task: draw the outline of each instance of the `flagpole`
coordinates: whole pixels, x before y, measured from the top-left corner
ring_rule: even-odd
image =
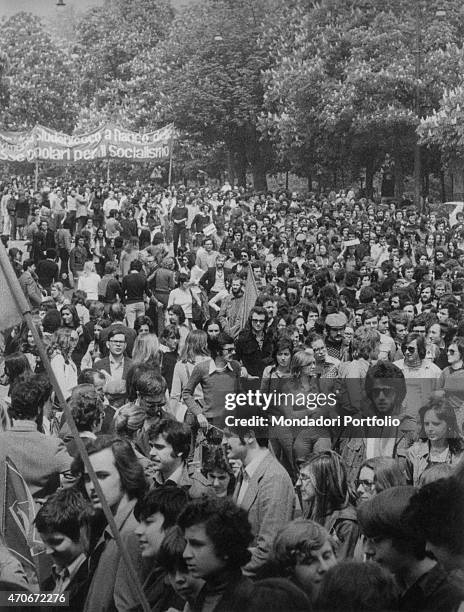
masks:
[[[38,187],[39,169],[39,162],[38,158],[36,158],[35,163],[35,191],[37,191]]]
[[[170,141],[170,151],[169,164],[168,183],[168,187],[172,186],[171,185],[172,176],[173,156],[173,146],[174,142],[173,133],[172,133]]]
[[[99,498],[107,521],[125,564],[136,591],[144,612],[152,612],[145,596],[140,582],[129,555],[123,543],[112,513],[104,496],[83,441],[80,436],[70,409],[65,399],[49,360],[46,349],[33,321],[29,305],[20,286],[17,278],[11,266],[8,255],[4,246],[0,240],[0,274],[3,270],[5,278],[17,305],[18,309],[30,330],[46,372],[53,387],[60,406],[64,413],[80,455]]]

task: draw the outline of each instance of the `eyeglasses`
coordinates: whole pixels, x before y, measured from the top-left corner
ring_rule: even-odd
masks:
[[[231,353],[235,352],[235,347],[223,347],[223,349],[222,349],[224,353]]]
[[[258,324],[263,324],[264,326],[265,320],[266,319],[254,319],[253,317],[252,322]]]
[[[405,352],[409,353],[410,354],[414,354],[416,351],[416,347],[413,347],[409,346],[405,348]]]
[[[388,387],[382,387],[380,388],[373,388],[372,391],[372,395],[376,397],[379,397],[381,393],[382,395],[383,393],[384,397],[390,398],[394,396],[396,392],[394,388]]]
[[[374,487],[374,482],[373,482],[366,480],[359,479],[355,481],[355,485],[357,489],[360,485],[361,486],[365,489],[373,489]]]

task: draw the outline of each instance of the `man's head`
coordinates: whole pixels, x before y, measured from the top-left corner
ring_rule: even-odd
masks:
[[[446,478],[440,479],[424,486],[411,497],[404,518],[406,524],[425,538],[427,551],[431,553],[448,572],[457,569],[464,569],[464,515],[462,511],[464,504],[464,485],[457,477]]]
[[[52,391],[52,386],[44,375],[32,375],[21,381],[17,384],[13,384],[11,388],[11,406],[9,412],[13,419],[34,421],[40,415],[45,404],[50,398]]]
[[[419,533],[404,521],[405,512],[415,492],[415,488],[408,486],[399,486],[384,490],[362,504],[358,509],[358,521],[363,533],[367,539],[365,550],[369,557],[386,568],[396,576],[400,577],[411,570],[411,565],[424,559],[426,555],[425,536]]]
[[[153,558],[157,556],[162,542],[167,530],[171,528],[175,525],[179,515],[188,502],[188,495],[182,488],[165,486],[148,492],[143,499],[138,501],[134,509],[134,515],[139,524],[135,531],[139,541],[142,557],[149,558]]]
[[[208,581],[227,570],[234,570],[239,571],[249,560],[251,556],[248,548],[253,539],[251,528],[245,511],[226,498],[204,498],[190,502],[179,517],[178,524],[183,531],[187,542],[183,555],[189,570],[195,577],[202,578]]]
[[[241,295],[242,291],[242,280],[240,277],[234,276],[231,281],[231,293],[232,295],[237,297]]]
[[[114,515],[121,501],[125,497],[129,499],[140,498],[146,491],[146,482],[143,470],[130,443],[124,440],[107,435],[102,435],[95,440],[91,441],[87,449],[91,463],[105,498]],[[95,508],[101,508],[101,502],[97,494],[93,483],[89,475],[82,465],[82,461],[79,457],[75,462],[75,467],[80,467],[80,471],[84,473],[84,482],[89,499]]]
[[[406,338],[405,338],[401,348],[404,355],[404,360],[407,365],[414,365],[426,358],[426,343],[424,335],[415,332],[407,334]]]
[[[159,374],[157,374],[150,369],[140,372],[136,379],[135,386],[140,408],[145,411],[148,418],[152,418],[156,417],[161,418],[164,413],[164,409],[166,402],[166,380]]]
[[[259,306],[255,306],[250,310],[249,320],[250,328],[254,334],[261,335],[265,331],[268,320],[268,316],[266,311],[263,307]]]
[[[186,461],[190,451],[191,435],[190,428],[186,425],[173,420],[164,419],[159,423],[151,427],[148,432],[151,450],[150,451],[150,457],[155,469],[162,473],[165,478],[168,478]]]
[[[98,392],[93,384],[81,384],[73,388],[69,404],[78,431],[96,432],[100,430],[104,416],[104,408],[100,393]]]
[[[137,259],[135,260],[133,260],[130,264],[130,271],[141,272],[143,268],[143,266],[142,261],[141,261]]]
[[[116,329],[112,329],[108,335],[106,345],[110,353],[113,357],[118,358],[123,355],[127,345],[126,340],[125,334],[123,332]]]
[[[382,414],[387,414],[396,413],[399,409],[406,395],[406,384],[404,375],[400,368],[389,362],[385,361],[379,361],[368,369],[365,381],[365,391],[373,406],[377,413]]]
[[[203,243],[204,248],[209,254],[213,249],[213,242],[211,238],[205,238],[204,242]]]
[[[226,260],[226,257],[222,254],[220,254],[216,259],[216,268],[220,270],[221,270],[225,267],[224,266]]]
[[[92,514],[91,506],[77,488],[61,489],[47,499],[44,505],[40,507],[34,522],[37,529],[43,541],[47,548],[46,552],[52,556],[53,560],[60,569],[69,565],[81,554],[87,552],[88,544],[90,518]]]
[[[331,344],[337,344],[341,345],[343,341],[343,333],[346,327],[347,323],[347,318],[345,314],[341,312],[340,312],[327,315],[325,322],[327,337]]]
[[[123,323],[124,322],[125,314],[125,309],[124,305],[118,302],[116,302],[110,306],[109,315],[110,318],[112,322],[119,322]]]

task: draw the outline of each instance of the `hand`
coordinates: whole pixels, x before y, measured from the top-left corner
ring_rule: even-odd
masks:
[[[196,418],[198,423],[202,429],[207,429],[208,425],[208,421],[206,417],[203,414],[199,413]]]

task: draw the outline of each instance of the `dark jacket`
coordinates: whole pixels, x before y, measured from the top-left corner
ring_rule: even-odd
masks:
[[[65,590],[69,595],[69,607],[65,608],[70,612],[82,612],[89,588],[91,577],[89,574],[88,559],[82,563],[82,564],[73,578]],[[53,576],[49,576],[41,585],[41,590],[44,592],[54,592],[56,582]],[[52,610],[52,612],[59,612],[63,608],[59,606],[52,606],[51,608],[47,607],[48,610]]]
[[[266,366],[272,363],[272,357],[274,349],[273,334],[270,332],[265,332],[263,344],[261,349],[254,335],[251,330],[246,329],[240,332],[235,344],[236,348],[236,356],[238,360],[242,362],[250,375],[261,377]]]
[[[398,610],[402,612],[453,612],[459,609],[460,603],[464,601],[464,590],[458,587],[455,583],[451,582],[444,570],[437,564],[428,572],[422,576],[400,597]]]
[[[216,267],[212,268],[209,268],[200,279],[200,285],[205,288],[208,294],[209,294],[216,281],[216,276],[217,268]],[[231,276],[231,271],[224,269],[224,282]]]

